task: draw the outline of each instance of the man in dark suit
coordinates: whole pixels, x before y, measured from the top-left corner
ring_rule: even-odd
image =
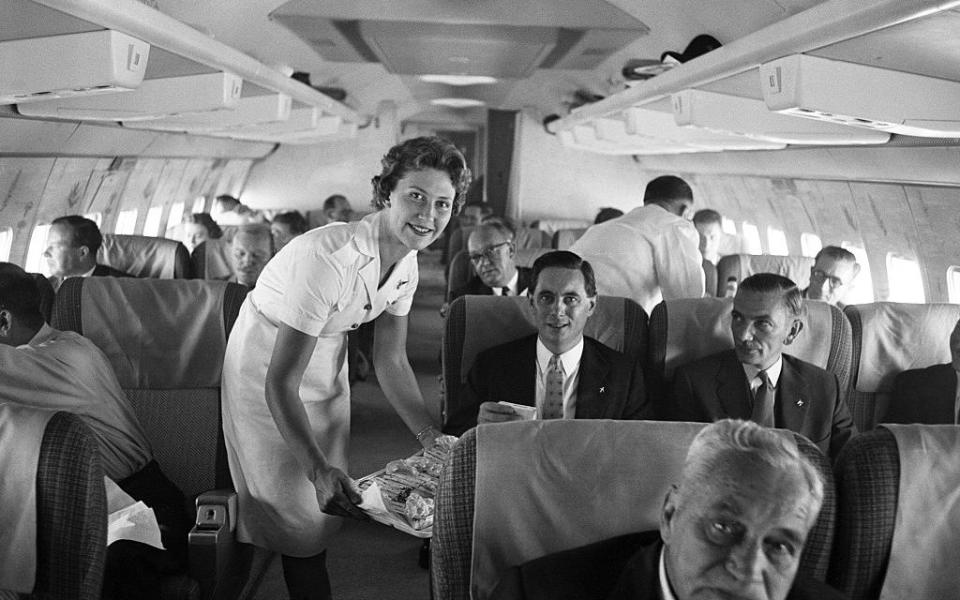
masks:
[[[471,234],[468,240],[468,250],[475,274],[466,285],[451,291],[448,302],[464,295],[518,295],[527,290],[531,273],[529,268],[515,266],[516,250],[514,242],[514,232],[500,219],[488,219],[476,228]]]
[[[895,380],[893,394],[886,415],[881,421],[895,423],[956,424],[958,418],[960,391],[958,387],[958,372],[960,372],[960,321],[957,321],[950,338],[951,363],[934,365],[923,369],[911,369],[898,374]]]
[[[788,278],[769,273],[760,273],[742,280],[734,300],[731,327],[735,349],[711,355],[679,368],[675,374],[673,407],[664,409],[666,414],[673,414],[675,420],[708,422],[723,418],[751,419],[763,425],[789,429],[807,437],[832,459],[856,430],[835,375],[809,363],[783,353],[783,347],[792,343],[802,330],[803,301],[796,285]]]
[[[49,280],[55,291],[67,277],[109,276],[118,277],[128,277],[132,275],[96,262],[97,253],[102,243],[102,234],[94,221],[78,215],[71,215],[58,218],[51,223],[43,256],[46,261],[51,274]]]
[[[692,600],[696,598],[744,598],[774,600],[834,600],[844,596],[820,582],[797,575],[802,549],[823,503],[823,483],[817,469],[799,452],[794,441],[747,421],[723,420],[704,428],[692,442],[678,483],[669,488],[661,513],[659,531],[629,534],[535,559],[505,572],[491,598],[497,600]]]
[[[521,420],[521,411],[500,401],[532,407],[540,418],[619,419],[653,419],[652,407],[646,398],[641,367],[639,363],[597,341],[583,336],[583,329],[597,302],[595,277],[589,263],[569,251],[554,251],[540,257],[534,264],[529,298],[537,321],[538,333],[480,352],[469,374],[465,402],[447,415],[444,431],[458,435],[479,423]]]

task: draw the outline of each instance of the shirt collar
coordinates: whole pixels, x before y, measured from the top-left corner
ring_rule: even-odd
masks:
[[[356,229],[353,237],[355,246],[359,252],[372,258],[379,258],[379,246],[378,231],[384,210],[379,210],[366,216],[357,223]]]
[[[27,344],[21,346],[19,347],[30,346],[38,346],[47,341],[58,332],[48,324],[44,323],[38,331]]]
[[[91,277],[96,269],[96,263],[90,270],[80,275],[80,277],[85,278]]]
[[[582,335],[579,342],[569,350],[559,355],[561,363],[565,374],[571,374],[574,370],[578,366],[582,356],[584,343]],[[538,336],[537,343],[537,360],[540,367],[541,371],[545,370],[553,354],[543,343]]]
[[[658,577],[663,600],[676,600],[676,598],[672,591],[672,589],[666,574],[665,565],[665,546],[663,546],[660,551],[658,573],[659,571],[659,577]]]
[[[783,362],[782,353],[774,364],[765,370],[773,386],[776,387],[782,371]],[[754,381],[761,369],[759,369],[751,365],[741,364],[752,389]]]
[[[499,295],[503,295],[504,290],[510,290],[511,295],[518,295],[519,291],[516,289],[518,281],[518,275],[519,273],[516,269],[513,276],[507,284],[507,285],[499,288]]]

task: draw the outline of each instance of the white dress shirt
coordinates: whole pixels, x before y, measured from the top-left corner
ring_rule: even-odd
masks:
[[[755,396],[757,389],[762,385],[762,381],[758,375],[761,370],[752,365],[742,364],[750,389],[751,393]],[[782,355],[780,355],[775,363],[766,369],[767,374],[773,387],[776,388],[778,384],[779,378],[782,372],[783,362]]]
[[[506,286],[500,287],[495,287],[491,288],[493,294],[499,296],[504,295],[504,289],[509,289],[510,293],[507,295],[515,296],[519,294],[517,289],[518,285],[519,272],[515,270],[514,274]]]
[[[577,395],[577,388],[579,377],[579,368],[584,346],[582,336],[578,343],[568,351],[559,355],[560,362],[563,366],[564,375],[563,390],[563,419],[575,419]],[[547,368],[553,354],[538,337],[537,344],[537,359],[536,390],[535,395],[538,418],[542,418],[542,412],[544,403]]]

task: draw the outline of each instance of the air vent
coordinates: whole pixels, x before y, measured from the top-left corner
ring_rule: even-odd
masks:
[[[960,137],[960,83],[942,79],[799,54],[763,64],[760,68],[761,87],[767,108],[780,113],[837,124],[921,137]]]
[[[18,107],[20,114],[31,116],[84,120],[127,121],[155,119],[180,114],[237,108],[242,90],[243,80],[235,75],[223,72],[186,76],[145,80],[138,89],[120,94],[101,95],[79,98],[67,98],[51,101],[35,102]]]
[[[0,104],[17,104],[50,99],[119,92],[134,89],[142,83],[150,48],[147,43],[117,31],[102,30],[91,32],[0,42]]]

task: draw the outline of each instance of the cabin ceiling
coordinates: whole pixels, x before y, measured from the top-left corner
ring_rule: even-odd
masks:
[[[140,0],[140,5],[150,7],[280,73],[308,72],[312,85],[345,90],[344,106],[357,114],[360,123],[381,113],[384,101],[394,103],[399,120],[456,128],[477,128],[486,122],[486,109],[533,110],[541,117],[551,114],[569,115],[578,90],[609,98],[632,92],[620,72],[629,59],[659,59],[664,51],[681,52],[695,35],[710,34],[726,46],[817,6],[842,3],[846,0],[722,0],[705,5],[701,0],[650,1],[646,0],[403,0]],[[812,55],[960,81],[960,10],[941,10],[937,13],[806,50]],[[106,27],[47,6],[70,7],[72,3],[58,0],[3,0],[0,4],[0,41],[97,30]],[[145,79],[209,73],[218,69],[153,42],[146,71]],[[755,66],[697,84],[698,89],[757,100],[762,99]],[[461,86],[422,81],[421,75],[484,75],[496,78],[496,83]],[[442,97],[477,100],[479,107],[454,109],[431,104]],[[670,113],[669,94],[640,104]],[[266,87],[244,83],[243,97],[272,92]]]

